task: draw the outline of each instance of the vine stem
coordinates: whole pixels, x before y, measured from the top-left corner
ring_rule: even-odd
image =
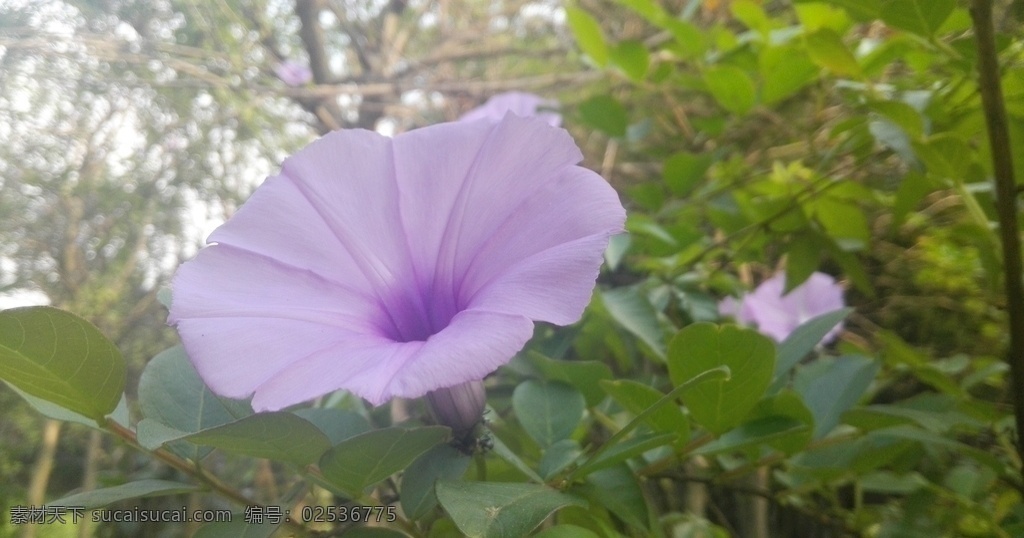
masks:
[[[1002,247],[1003,268],[1009,326],[1009,346],[1007,358],[1010,368],[1011,385],[1017,433],[1017,454],[1024,461],[1024,360],[1024,271],[1022,267],[1020,233],[1017,214],[1017,194],[1010,141],[995,42],[992,0],[972,0],[970,9],[978,50],[979,89],[985,116],[991,150],[1000,242]],[[1024,466],[1020,470],[1024,479]]]
[[[151,451],[141,446],[138,442],[134,431],[108,418],[105,424],[106,430],[116,435],[132,447],[143,452],[150,454],[162,462],[196,479],[218,494],[242,506],[263,506],[205,471],[195,463],[181,458],[174,454],[161,448]],[[283,520],[284,524],[305,535],[309,532],[304,526],[292,520]]]

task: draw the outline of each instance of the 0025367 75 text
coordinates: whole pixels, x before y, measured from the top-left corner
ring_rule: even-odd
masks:
[[[392,506],[303,506],[299,512],[299,519],[304,523],[315,522],[319,523],[368,522],[394,522],[397,518],[396,508]],[[246,507],[244,515],[246,524],[260,524],[264,523],[277,524],[283,520],[292,521],[291,510],[284,510],[278,506],[254,506]]]

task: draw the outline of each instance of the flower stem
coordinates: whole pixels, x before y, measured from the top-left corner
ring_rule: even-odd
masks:
[[[241,506],[264,506],[248,497],[202,469],[199,465],[194,462],[186,460],[162,448],[154,450],[149,450],[139,444],[134,431],[108,418],[105,425],[106,430],[118,436],[130,446],[142,452],[150,454],[165,464],[190,476],[202,483],[218,494]],[[308,534],[308,530],[302,525],[295,521],[285,520],[284,524],[304,535]]]

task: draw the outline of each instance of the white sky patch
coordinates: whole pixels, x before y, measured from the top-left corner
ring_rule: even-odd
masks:
[[[384,136],[390,137],[394,136],[398,127],[397,123],[393,119],[384,117],[380,119],[377,123],[375,130],[378,133]]]
[[[520,10],[520,15],[524,18],[539,18],[553,23],[556,25],[564,25],[566,20],[566,13],[564,7],[560,5],[555,5],[539,2],[535,2],[524,5]]]
[[[0,294],[0,310],[19,307],[45,305],[49,305],[50,302],[46,295],[41,292],[34,290],[18,290],[13,292],[5,294]]]
[[[38,305],[49,305],[49,300],[46,295],[37,290],[29,289],[19,289],[0,294],[0,310],[18,307]],[[5,282],[3,276],[12,274],[16,270],[15,262],[7,258],[0,258],[0,284],[9,284],[10,282]]]

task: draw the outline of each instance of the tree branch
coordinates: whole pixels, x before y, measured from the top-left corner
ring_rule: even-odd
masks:
[[[322,27],[319,22],[319,15],[323,7],[321,0],[296,0],[295,11],[301,22],[300,35],[310,60],[310,66],[314,82],[318,85],[332,82],[334,78],[330,70],[327,51]],[[302,105],[313,113],[321,123],[321,133],[341,128],[343,116],[334,96],[319,103],[313,103],[299,100]]]
[[[326,46],[322,30],[318,19],[322,6],[320,0],[297,0],[295,6],[295,12],[301,23],[300,36],[309,56],[310,66],[314,79],[318,83],[326,83],[332,80],[326,52]]]
[[[119,437],[132,448],[151,455],[158,460],[177,470],[190,476],[221,496],[230,501],[242,507],[253,506],[264,506],[202,469],[197,463],[183,459],[161,447],[150,451],[139,444],[134,431],[108,418],[105,424],[105,430]],[[287,527],[304,535],[308,530],[305,526],[295,520],[285,519],[283,523]]]
[[[970,11],[978,47],[979,88],[987,126],[993,165],[993,178],[996,195],[996,207],[999,224],[999,236],[1002,247],[1004,280],[1009,322],[1009,346],[1007,357],[1011,373],[1011,390],[1013,399],[1017,433],[1017,453],[1024,461],[1024,368],[1024,281],[1022,277],[1021,243],[1017,212],[1017,195],[1010,142],[995,43],[992,0],[972,0]],[[1021,471],[1024,478],[1024,466]]]

